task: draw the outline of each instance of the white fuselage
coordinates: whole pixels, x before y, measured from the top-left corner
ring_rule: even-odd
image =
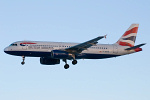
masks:
[[[50,54],[52,50],[63,50],[67,48],[77,45],[78,43],[64,43],[64,42],[39,42],[39,41],[18,41],[18,42],[14,42],[13,44],[15,44],[15,45],[11,45],[6,48],[5,48],[5,50],[4,50],[7,53],[12,55],[16,55],[16,56],[44,57],[44,56],[51,56],[51,54]],[[82,54],[89,54],[92,55],[93,54],[93,55],[100,55],[101,57],[98,57],[97,56],[94,58],[94,56],[91,57],[91,59],[101,59],[102,58],[116,57],[116,56],[125,55],[126,54],[134,53],[135,51],[134,50],[130,50],[130,51],[125,50],[125,48],[129,48],[129,46],[121,46],[116,44],[97,44],[96,46],[92,46],[86,50],[82,51],[82,53],[80,53],[81,56]],[[79,58],[77,57],[77,59],[82,59],[82,57],[80,57]],[[83,57],[84,59],[86,59],[86,57]],[[90,59],[90,58],[87,57],[87,59]],[[104,56],[107,55],[106,57]],[[101,55],[103,55],[102,57]],[[44,53],[42,54],[42,53]]]

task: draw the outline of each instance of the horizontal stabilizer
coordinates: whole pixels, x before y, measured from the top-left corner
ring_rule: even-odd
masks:
[[[144,44],[140,44],[126,49],[124,50],[132,50],[140,47],[146,44],[147,43],[142,43]]]

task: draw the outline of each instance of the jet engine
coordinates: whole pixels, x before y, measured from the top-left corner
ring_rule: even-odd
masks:
[[[71,54],[70,56],[69,53],[65,51],[57,50],[52,50],[51,53],[51,57],[57,59],[66,59],[69,58],[67,59],[71,58]]]
[[[44,65],[51,65],[60,64],[60,59],[54,59],[46,57],[41,57],[40,59],[40,63]]]

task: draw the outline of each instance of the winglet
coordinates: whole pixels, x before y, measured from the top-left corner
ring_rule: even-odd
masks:
[[[105,37],[103,38],[106,38],[107,34],[103,36]]]

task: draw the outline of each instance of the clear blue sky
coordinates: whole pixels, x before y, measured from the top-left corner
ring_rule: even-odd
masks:
[[[0,64],[0,100],[150,100],[150,54],[149,49],[150,39],[150,1],[148,0],[23,0],[1,0],[0,3]],[[136,40],[136,44],[147,43],[147,45],[143,46],[143,51],[138,53],[115,58],[99,60],[79,60],[76,66],[71,65],[71,61],[68,61],[71,66],[68,70],[63,69],[64,63],[62,61],[60,65],[48,66],[41,65],[38,58],[26,58],[26,63],[23,67],[21,64],[22,58],[20,57],[8,55],[3,52],[4,48],[13,42],[21,40],[55,41],[66,42],[83,42],[96,37],[107,34],[107,39],[100,40],[99,43],[108,44],[116,42],[125,31],[132,23],[140,23],[138,34]]]

